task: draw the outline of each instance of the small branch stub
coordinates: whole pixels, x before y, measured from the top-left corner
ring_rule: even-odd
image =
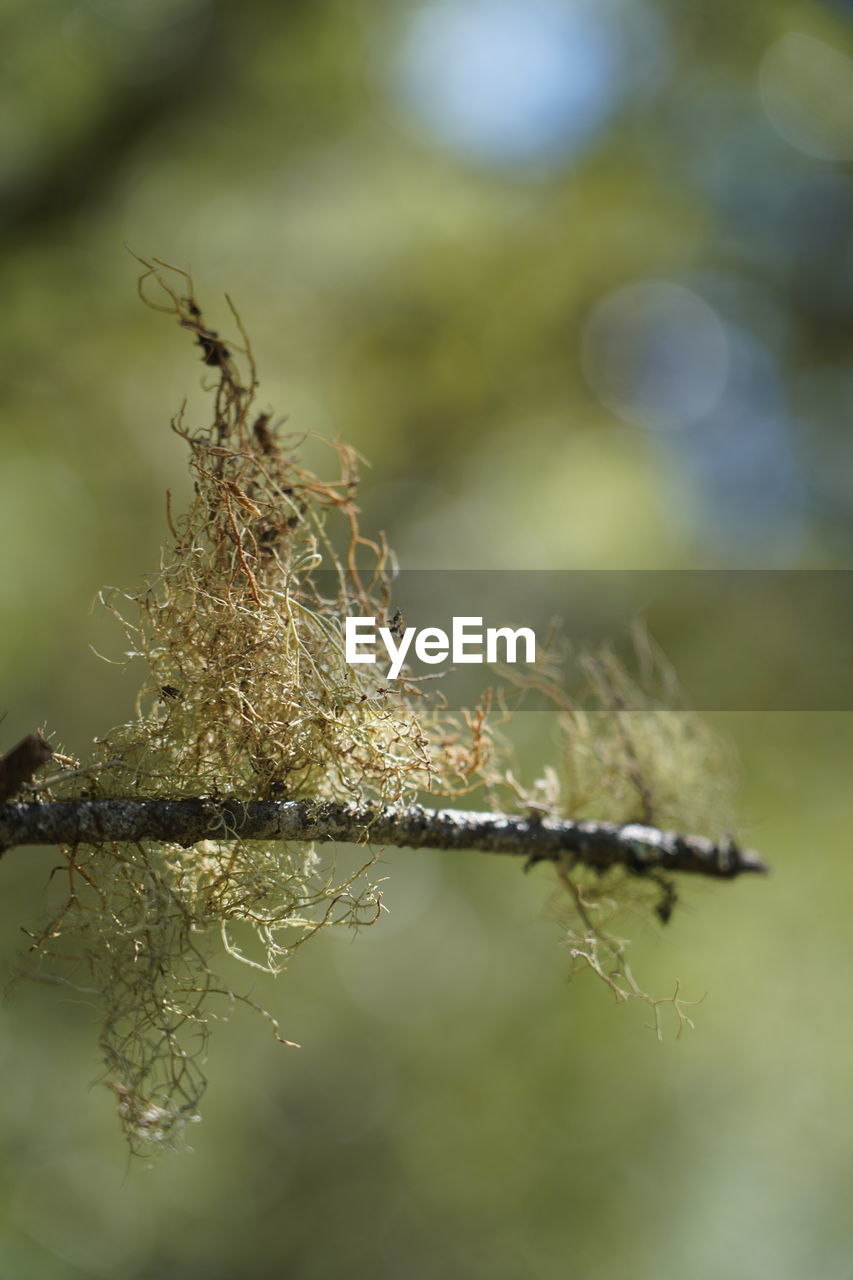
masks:
[[[26,737],[0,759],[0,802],[6,800],[17,793],[22,786],[30,781],[38,768],[53,757],[53,750],[47,741],[39,734],[31,734]]]

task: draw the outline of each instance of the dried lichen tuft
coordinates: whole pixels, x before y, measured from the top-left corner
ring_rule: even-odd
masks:
[[[556,760],[530,788],[520,785],[513,772],[505,773],[517,802],[550,815],[684,831],[701,831],[713,839],[725,839],[733,830],[734,769],[728,745],[700,716],[678,707],[679,693],[675,675],[642,626],[636,625],[631,638],[633,676],[611,649],[577,656],[555,645],[533,672],[514,681],[543,693],[556,711]],[[569,976],[590,971],[607,986],[617,1001],[641,1000],[652,1010],[654,1031],[661,1037],[664,1009],[671,1009],[679,1033],[692,1023],[677,981],[672,994],[662,998],[650,995],[636,979],[626,956],[630,941],[621,935],[620,921],[633,916],[632,933],[639,918],[668,924],[679,901],[675,876],[646,866],[639,849],[636,865],[617,865],[603,871],[565,862],[556,866],[559,891],[553,906],[571,958]]]
[[[226,340],[206,324],[188,275],[157,262],[146,265],[139,289],[146,303],[170,315],[194,338],[210,376],[211,414],[204,426],[190,427],[183,411],[172,425],[187,445],[195,495],[186,514],[168,518],[170,534],[160,572],[135,595],[113,591],[103,597],[129,639],[128,658],[145,668],[135,716],[102,739],[88,763],[55,756],[63,771],[46,793],[49,797],[211,797],[250,800],[307,798],[383,803],[406,802],[427,791],[449,799],[482,785],[493,802],[566,816],[668,825],[685,816],[685,798],[703,797],[719,827],[720,798],[710,786],[722,773],[710,759],[708,741],[691,718],[638,702],[618,663],[606,655],[584,660],[591,698],[590,707],[568,700],[562,675],[542,664],[528,681],[550,695],[561,725],[557,766],[529,789],[517,782],[510,746],[489,724],[489,694],[477,708],[454,715],[406,679],[387,684],[369,667],[345,663],[343,620],[352,614],[372,616],[392,626],[391,561],[385,542],[361,535],[356,504],[358,457],[344,444],[334,446],[338,474],[324,482],[298,462],[296,436],[281,434],[269,414],[256,406],[257,375],[249,341],[232,306],[240,343]],[[375,921],[382,904],[367,848],[362,866],[341,874],[308,843],[246,842],[224,824],[220,836],[187,846],[149,841],[82,846],[63,850],[68,897],[57,916],[32,938],[36,955],[71,960],[73,984],[101,1004],[104,1071],[132,1152],[149,1155],[179,1142],[197,1115],[214,997],[252,1001],[231,991],[210,966],[215,942],[246,964],[276,973],[298,947],[327,927],[355,927]],[[625,960],[625,942],[610,931],[610,919],[627,903],[667,920],[676,899],[672,880],[637,867],[596,874],[568,861],[557,866],[573,969],[591,969],[620,1000],[639,996],[653,1006],[657,1026],[661,1004],[640,990]],[[687,1020],[677,989],[671,1001],[682,1023]]]
[[[130,638],[129,659],[141,660],[146,671],[134,718],[100,741],[95,761],[54,784],[53,795],[354,799],[393,803],[438,785],[447,795],[466,788],[488,758],[487,737],[482,712],[459,722],[418,712],[416,690],[402,682],[389,688],[368,669],[345,664],[342,620],[352,612],[389,619],[389,556],[384,542],[365,539],[357,527],[357,455],[344,444],[335,446],[339,474],[323,482],[295,459],[295,437],[280,435],[270,415],[255,408],[257,380],[250,344],[232,307],[241,342],[226,341],[207,325],[188,276],[158,263],[147,265],[139,287],[147,303],[170,314],[193,336],[212,375],[210,422],[193,429],[181,413],[172,426],[188,445],[195,497],[185,515],[168,518],[171,535],[160,572],[135,595],[113,591],[103,596]],[[228,953],[267,971],[277,971],[296,948],[325,927],[370,924],[380,910],[380,893],[370,879],[371,855],[355,873],[338,876],[310,847],[242,841],[223,829],[222,838],[187,847],[150,842],[66,850],[69,901],[34,941],[37,949],[52,956],[69,947],[104,1006],[105,1081],[118,1097],[118,1111],[133,1151],[147,1153],[174,1142],[196,1116],[205,1083],[202,1070],[213,993],[232,998],[208,965],[211,938],[221,937]],[[162,292],[154,303],[144,291],[154,282]]]

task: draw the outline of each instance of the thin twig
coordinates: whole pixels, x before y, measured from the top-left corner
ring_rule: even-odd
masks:
[[[744,872],[763,873],[769,870],[757,853],[740,848],[731,838],[717,843],[702,836],[678,834],[647,826],[420,807],[375,806],[313,801],[250,801],[195,799],[112,799],[9,803],[0,807],[0,852],[18,845],[58,844],[70,845],[149,840],[174,843],[187,847],[201,840],[228,837],[262,840],[327,841],[397,847],[472,850],[525,857],[528,862],[568,860],[601,869],[622,864],[640,873],[658,869],[730,879]]]

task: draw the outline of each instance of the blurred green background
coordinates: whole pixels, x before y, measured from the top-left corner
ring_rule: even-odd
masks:
[[[130,713],[136,675],[93,656],[121,650],[114,624],[88,606],[104,583],[133,587],[159,562],[166,489],[186,493],[182,447],[167,425],[184,396],[199,406],[198,358],[169,320],[139,305],[130,249],[190,269],[212,323],[228,328],[227,290],[251,333],[267,402],[299,428],[345,437],[371,461],[361,490],[367,528],[384,527],[404,566],[490,568],[847,567],[853,536],[851,401],[853,74],[850,0],[695,4],[663,0],[242,0],[6,0],[0,58],[2,416],[0,420],[0,648],[4,745],[41,725],[74,750]],[[272,1009],[300,1050],[285,1050],[241,1009],[215,1031],[203,1123],[192,1131],[193,1153],[169,1156],[153,1172],[127,1163],[110,1094],[98,1086],[97,1012],[59,988],[21,984],[0,1010],[0,1275],[18,1278],[301,1276],[708,1278],[850,1276],[851,1112],[849,775],[851,715],[718,714],[740,752],[744,833],[774,864],[768,882],[685,886],[685,904],[661,936],[640,929],[633,965],[647,987],[701,997],[696,1032],[658,1044],[642,1008],[615,1008],[594,982],[567,983],[543,868],[525,878],[507,860],[402,852],[385,855],[387,916],[359,938],[322,936],[275,984],[222,970]],[[54,901],[51,850],[14,850],[3,860],[3,962],[14,969],[27,925]]]

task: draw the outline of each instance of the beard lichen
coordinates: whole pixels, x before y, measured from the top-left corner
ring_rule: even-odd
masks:
[[[171,536],[159,572],[135,595],[112,590],[102,595],[128,636],[127,661],[142,662],[146,673],[133,718],[98,741],[95,758],[53,781],[50,798],[195,796],[245,799],[354,799],[381,804],[409,800],[437,785],[446,795],[466,790],[485,769],[490,749],[483,710],[458,718],[420,710],[417,686],[402,681],[391,687],[364,667],[345,663],[343,618],[366,613],[388,624],[392,564],[385,541],[368,539],[358,530],[358,457],[346,444],[334,445],[338,476],[325,482],[298,463],[298,438],[281,434],[268,412],[256,408],[257,378],[251,346],[232,305],[241,342],[226,342],[204,321],[189,275],[153,262],[139,281],[144,302],[173,316],[195,339],[211,377],[211,421],[193,428],[182,410],[172,427],[187,445],[195,493],[186,514],[176,517],[166,508]],[[298,947],[327,927],[355,927],[375,921],[382,907],[369,850],[354,871],[338,872],[307,843],[245,842],[226,830],[189,848],[148,840],[64,849],[68,896],[62,910],[33,940],[44,956],[66,955],[89,972],[76,986],[96,995],[103,1008],[104,1081],[116,1094],[120,1119],[133,1152],[145,1155],[174,1144],[198,1115],[213,994],[238,999],[210,969],[211,937],[219,935],[228,953],[267,972],[277,972]]]
[[[536,669],[514,683],[537,690],[556,711],[556,749],[554,761],[528,789],[508,773],[515,800],[544,814],[616,823],[625,829],[635,825],[666,830],[701,831],[713,839],[727,839],[734,828],[734,763],[730,746],[703,718],[681,706],[677,677],[640,620],[630,629],[627,660],[607,645],[595,653],[576,654],[556,641]],[[698,1002],[684,999],[677,980],[670,996],[654,997],[637,981],[627,957],[630,940],[622,936],[622,923],[631,920],[633,934],[638,921],[668,924],[680,899],[673,874],[650,868],[642,861],[597,869],[564,860],[555,865],[558,891],[552,906],[571,959],[569,977],[591,971],[610,991],[617,1002],[640,1001],[652,1011],[652,1028],[661,1039],[665,1009],[673,1014],[677,1035],[693,1024],[686,1009]]]
[[[299,436],[284,433],[257,403],[258,380],[251,345],[232,305],[239,343],[224,340],[205,320],[188,274],[158,262],[146,264],[139,289],[145,303],[170,315],[194,338],[209,376],[211,411],[204,425],[191,425],[185,408],[171,424],[187,446],[194,493],[185,515],[167,514],[170,535],[158,573],[135,594],[111,590],[102,596],[128,637],[127,657],[146,671],[133,717],[100,740],[89,762],[60,757],[64,770],[45,793],[50,798],[349,799],[381,805],[415,800],[426,791],[450,799],[482,786],[494,807],[511,795],[514,805],[558,816],[656,824],[683,816],[684,795],[709,796],[709,780],[721,776],[692,717],[644,705],[608,656],[585,660],[592,710],[567,699],[561,679],[544,665],[531,681],[550,696],[561,726],[558,764],[529,789],[517,782],[510,744],[489,717],[489,695],[475,709],[454,714],[410,678],[387,683],[369,666],[347,664],[343,628],[347,615],[370,616],[391,627],[393,561],[385,541],[361,534],[356,503],[359,458],[347,444],[335,443],[336,477],[323,481],[298,460]],[[210,964],[215,941],[243,963],[275,974],[296,950],[328,927],[358,928],[379,918],[382,900],[367,842],[355,867],[342,871],[307,843],[243,840],[224,824],[220,836],[187,846],[152,840],[79,846],[63,849],[67,898],[57,915],[32,938],[35,953],[74,962],[73,984],[102,1007],[103,1082],[113,1090],[131,1151],[148,1156],[179,1143],[197,1114],[205,1086],[203,1066],[216,997],[252,1004],[280,1034],[272,1016],[218,977]],[[573,970],[591,969],[619,999],[641,998],[651,1005],[659,1028],[661,1004],[639,988],[625,960],[625,943],[609,929],[614,912],[627,904],[667,920],[676,898],[670,878],[620,867],[599,875],[568,859],[556,864]],[[688,1021],[677,989],[671,1000],[681,1023]]]

